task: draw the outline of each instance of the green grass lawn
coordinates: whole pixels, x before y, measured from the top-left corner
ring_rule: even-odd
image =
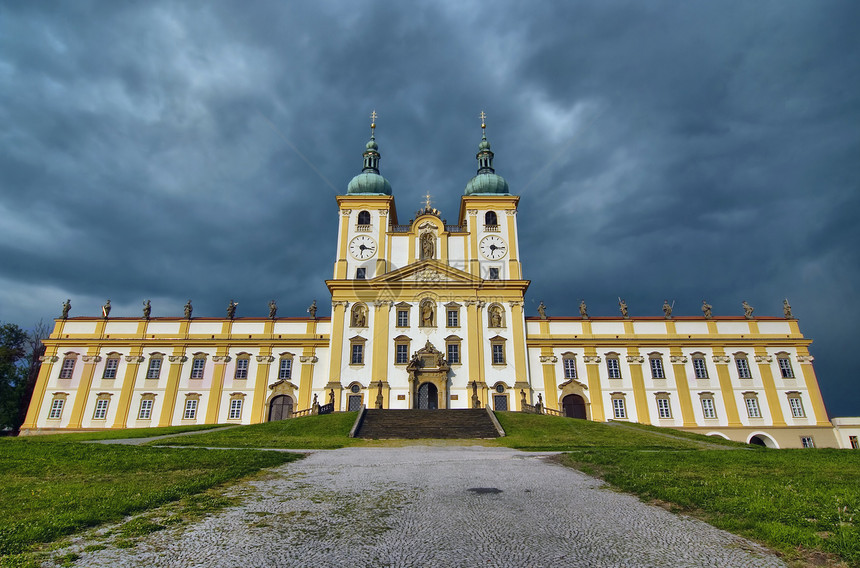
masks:
[[[801,548],[836,554],[852,566],[860,566],[860,452],[840,450],[679,451],[665,450],[650,452],[597,448],[566,454],[563,463],[597,476],[625,491],[634,493],[647,500],[654,499],[673,503],[679,511],[689,512],[720,528],[761,541],[793,558],[799,556]]]
[[[0,564],[4,564],[3,557],[28,550],[32,545],[49,542],[88,527],[121,519],[125,516],[169,502],[259,470],[297,459],[300,455],[274,452],[160,448],[56,442],[33,443],[26,439],[5,439],[0,445]]]
[[[348,436],[357,416],[357,412],[344,412],[318,416],[311,416],[244,426],[213,432],[203,433],[196,435],[167,438],[150,442],[153,445],[168,445],[206,447],[252,448],[334,449],[356,444],[361,442]]]
[[[62,434],[51,434],[17,437],[19,438],[0,438],[0,444],[4,440],[15,439],[30,442],[54,442],[58,441],[69,442],[98,440],[139,438],[175,434],[185,432],[206,430],[223,426],[218,424],[207,424],[203,425],[174,426],[150,428],[108,429],[93,431]]]

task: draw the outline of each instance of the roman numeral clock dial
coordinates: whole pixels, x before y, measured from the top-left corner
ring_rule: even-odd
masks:
[[[480,241],[480,253],[486,258],[490,260],[497,260],[503,258],[507,252],[507,246],[504,240],[497,236],[487,236]]]
[[[362,235],[354,238],[350,241],[349,248],[350,253],[356,260],[365,260],[375,256],[377,249],[377,244],[373,238]]]

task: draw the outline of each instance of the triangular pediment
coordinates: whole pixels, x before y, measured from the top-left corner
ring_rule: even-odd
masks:
[[[409,265],[385,274],[371,280],[372,283],[415,282],[423,284],[432,284],[436,283],[443,284],[457,283],[478,285],[482,282],[481,278],[472,275],[464,271],[450,266],[437,260],[429,259],[416,262]]]

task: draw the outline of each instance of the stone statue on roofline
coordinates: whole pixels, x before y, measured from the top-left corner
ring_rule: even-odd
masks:
[[[784,317],[787,319],[794,319],[792,314],[792,310],[791,306],[789,302],[786,297],[786,299],[784,299],[783,305]]]
[[[705,318],[707,319],[711,319],[712,317],[712,306],[706,302],[707,301],[703,299],[702,304],[702,310]]]
[[[317,306],[315,298],[312,303],[308,308],[307,311],[312,319],[316,317],[317,307]]]
[[[269,311],[269,318],[271,319],[275,319],[277,314],[277,305],[274,299],[268,303]]]
[[[192,307],[192,301],[189,299],[185,305],[184,308],[184,317],[187,319],[191,319],[192,315],[193,308]]]
[[[546,306],[543,301],[541,301],[537,308],[537,310],[541,319],[546,319]]]
[[[150,319],[151,313],[151,301],[146,299],[143,303],[143,315],[144,319]]]
[[[628,307],[625,300],[619,297],[619,308],[623,318],[625,319],[629,319],[629,316]]]
[[[672,315],[673,308],[672,307],[668,302],[668,300],[664,300],[664,303],[662,309],[663,310],[665,319],[671,319]]]
[[[111,310],[111,302],[109,298],[104,305],[102,307],[103,316],[106,320],[108,318]]]
[[[746,319],[753,319],[753,316],[754,308],[747,303],[747,301],[743,301],[742,306],[744,310],[744,315]]]
[[[62,310],[62,319],[66,319],[68,318],[71,307],[70,299],[68,299],[63,303]]]
[[[583,298],[581,301],[579,305],[579,312],[582,319],[588,319],[587,307],[586,303]]]

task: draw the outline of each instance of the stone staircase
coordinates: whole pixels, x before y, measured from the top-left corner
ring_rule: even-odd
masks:
[[[423,410],[391,410],[367,409],[356,433],[355,437],[372,439],[393,438],[415,439],[422,438],[492,438],[499,437],[499,433],[489,415],[485,409]]]

